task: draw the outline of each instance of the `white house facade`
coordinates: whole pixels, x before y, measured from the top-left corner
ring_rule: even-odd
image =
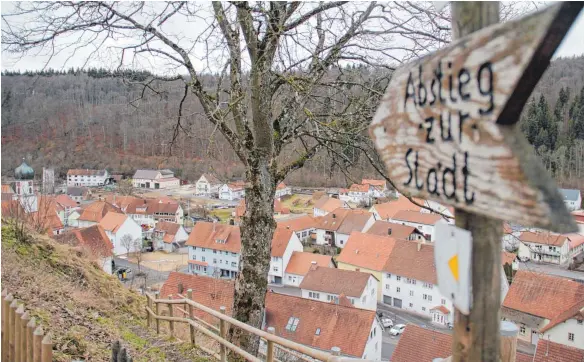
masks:
[[[582,196],[580,190],[574,189],[559,189],[562,194],[564,198],[564,202],[568,210],[572,211],[580,209],[582,204]]]
[[[227,251],[193,246],[189,246],[188,250],[189,256],[189,272],[199,275],[204,275],[223,278],[234,279],[237,275],[240,257],[240,252],[231,252]]]
[[[108,237],[114,246],[113,251],[114,255],[123,255],[141,250],[142,246],[142,229],[135,221],[125,215],[109,212],[99,223],[104,229]]]
[[[158,189],[175,188],[180,186],[180,180],[174,177],[174,173],[170,170],[166,169],[160,170],[140,169],[137,170],[132,179],[132,183],[134,188]]]
[[[210,174],[203,174],[197,181],[195,185],[195,194],[197,195],[208,196],[219,193],[219,190],[222,184],[214,175]]]
[[[284,196],[293,194],[292,193],[292,191],[290,187],[286,185],[282,182],[283,183],[278,184],[277,188],[275,192],[275,198],[278,199],[279,199]]]
[[[331,256],[327,255],[310,253],[308,252],[297,251],[292,253],[291,257],[285,270],[283,284],[285,285],[297,287],[302,283],[303,279],[310,269],[312,267],[325,267],[334,268],[335,266]]]
[[[556,264],[562,265],[568,263],[571,257],[570,248],[570,241],[568,237],[564,235],[551,233],[546,231],[527,231],[522,233],[518,236],[520,241],[518,255],[521,260],[531,260],[537,262]]]
[[[67,175],[67,186],[70,187],[78,186],[91,187],[103,186],[108,182],[111,176],[107,170],[74,169],[69,169]]]
[[[243,184],[238,184],[233,183],[229,184],[223,184],[219,189],[219,199],[232,201],[241,199],[245,197],[245,189]]]
[[[332,245],[343,249],[349,237],[352,232],[357,231],[361,232],[371,227],[375,221],[373,214],[362,210],[337,209],[333,212],[326,215],[321,219],[320,223],[316,228],[316,244],[321,245]]]
[[[291,230],[283,228],[278,228],[274,233],[272,244],[271,258],[268,275],[268,283],[283,284],[285,271],[287,267],[293,252],[303,252],[303,246],[296,234],[296,233]]]

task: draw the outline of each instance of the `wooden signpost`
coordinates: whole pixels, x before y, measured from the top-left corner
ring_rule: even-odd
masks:
[[[582,3],[558,3],[540,12],[516,21],[500,24],[498,2],[452,2],[453,45],[396,69],[370,127],[370,133],[390,177],[402,193],[433,200],[455,207],[456,227],[469,231],[473,241],[469,259],[471,285],[470,310],[455,310],[455,318],[452,361],[500,361],[499,328],[501,296],[501,250],[502,220],[562,232],[575,232],[577,228],[554,182],[543,167],[516,125],[525,102],[549,63],[554,52],[582,8]],[[449,258],[449,267],[456,276],[461,261]]]

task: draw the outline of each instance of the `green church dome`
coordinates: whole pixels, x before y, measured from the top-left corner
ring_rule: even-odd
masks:
[[[23,160],[22,164],[15,169],[15,175],[16,179],[22,180],[26,180],[33,179],[34,177],[34,170],[24,161]]]

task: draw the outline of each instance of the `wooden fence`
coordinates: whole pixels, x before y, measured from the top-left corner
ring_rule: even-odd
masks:
[[[230,350],[249,361],[256,362],[262,362],[262,359],[252,355],[239,347],[231,343],[226,339],[229,326],[232,325],[261,338],[265,342],[266,347],[263,353],[267,362],[279,362],[276,358],[276,350],[294,357],[299,360],[310,361],[319,360],[325,362],[352,362],[365,360],[354,358],[342,357],[340,348],[334,346],[330,352],[319,350],[276,336],[273,328],[268,328],[268,332],[255,328],[228,316],[225,313],[225,307],[221,307],[219,312],[192,300],[192,289],[188,289],[187,296],[178,294],[179,299],[159,299],[159,293],[146,293],[147,299],[146,313],[148,327],[155,327],[157,334],[160,334],[160,321],[167,321],[170,333],[174,338],[175,332],[175,323],[183,323],[189,325],[190,343],[196,346],[195,331],[200,333],[219,343],[219,354],[212,351],[206,351],[222,362],[227,362],[227,351]],[[194,307],[220,320],[218,328],[194,315]],[[175,305],[185,317],[174,316]],[[162,315],[163,310],[168,311],[168,316]]]
[[[2,346],[1,358],[2,362],[8,361],[13,362],[52,362],[52,343],[50,334],[45,335],[41,325],[37,326],[34,317],[30,317],[23,304],[18,302],[7,290],[3,290],[1,295],[2,299],[1,311],[2,315],[1,336]]]

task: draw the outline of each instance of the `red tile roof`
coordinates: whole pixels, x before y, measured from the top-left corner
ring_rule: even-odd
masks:
[[[534,232],[528,231],[526,232],[522,232],[519,237],[519,241],[541,244],[556,246],[563,246],[567,240],[566,236],[549,232]]]
[[[287,187],[285,183],[283,182],[282,182],[278,184],[277,187],[278,190],[283,189],[285,189]]]
[[[516,358],[515,362],[533,362],[533,355],[531,355],[524,353],[520,352],[516,352]]]
[[[426,362],[430,362],[435,358],[448,358],[452,353],[452,336],[444,333],[433,330],[423,328],[412,324],[408,324],[402,334],[392,355],[391,362],[411,362],[415,361]]]
[[[201,176],[201,177],[205,177],[205,178],[209,184],[214,185],[221,184],[221,183],[215,175],[207,173],[206,173]]]
[[[312,262],[316,262],[316,265],[320,267],[327,267],[331,266],[332,261],[332,257],[328,255],[317,254],[305,252],[300,252],[294,251],[289,261],[285,272],[290,274],[301,275],[305,275],[310,269]]]
[[[543,333],[551,329],[557,325],[564,322],[569,319],[576,319],[580,321],[584,321],[584,312],[581,311],[584,310],[584,296],[583,299],[575,303],[575,304],[558,315],[542,328],[538,332]]]
[[[395,213],[392,219],[396,221],[403,221],[417,223],[427,225],[434,225],[443,218],[440,215],[431,213],[406,210],[402,210]]]
[[[284,228],[278,227],[274,232],[271,245],[271,257],[283,257],[285,251],[294,233],[292,230]]]
[[[420,207],[414,204],[408,199],[405,197],[400,195],[397,200],[392,201],[385,203],[374,205],[373,208],[375,209],[382,219],[389,219],[393,217],[398,211],[405,210],[419,211],[422,209]],[[418,199],[414,199],[420,204],[424,204],[424,200]]]
[[[91,176],[102,176],[105,174],[105,170],[101,170],[83,169],[68,169],[67,175]]]
[[[308,215],[298,217],[277,222],[278,227],[282,227],[289,228],[294,231],[297,232],[315,228],[317,223],[313,217]]]
[[[197,222],[193,228],[186,243],[187,246],[193,246],[237,253],[241,253],[241,239],[240,228],[237,226],[206,222]],[[219,243],[215,240],[224,240],[225,242]]]
[[[383,188],[386,186],[386,182],[385,180],[367,179],[362,179],[361,185],[362,184],[368,184],[375,187],[379,188]]]
[[[516,258],[517,257],[516,254],[510,252],[504,251],[502,253],[502,265],[508,264],[512,265]]]
[[[12,189],[11,185],[7,184],[2,184],[1,187],[1,193],[7,193],[12,194],[15,192]]]
[[[319,219],[319,223],[317,228],[332,231],[336,231],[343,234],[349,234],[354,231],[362,231],[368,220],[373,216],[370,212],[360,209],[353,210],[349,209],[338,208]]]
[[[65,207],[78,207],[78,204],[72,198],[65,194],[61,194],[56,196],[55,197],[55,201],[59,204]]]
[[[221,306],[226,307],[226,314],[230,316],[232,312],[234,289],[234,282],[229,280],[176,272],[171,272],[169,276],[163,285],[160,292],[160,297],[166,299],[170,294],[176,299],[182,285],[182,294],[186,297],[188,288],[193,290],[193,300],[210,308],[219,311]],[[218,323],[217,319],[200,310],[193,308],[196,316],[212,324]],[[180,313],[175,313],[175,317],[181,315]]]
[[[584,284],[579,283],[565,278],[551,276],[530,271],[519,270],[514,277],[511,285],[502,306],[515,310],[551,320],[555,319],[578,303],[584,301]]]
[[[388,259],[396,242],[394,238],[368,234],[357,232],[353,232],[349,237],[344,248],[336,261],[376,271],[382,271]]]
[[[1,213],[3,218],[14,218],[21,217],[25,214],[25,210],[23,208],[21,204],[18,200],[9,200],[7,201],[1,201]]]
[[[302,281],[299,287],[303,289],[340,295],[343,294],[350,297],[360,298],[367,286],[368,282],[372,275],[368,273],[317,266],[310,269]]]
[[[400,276],[434,284],[437,284],[437,279],[435,262],[434,257],[434,246],[427,244],[419,244],[418,242],[401,240],[395,240],[394,245],[383,269],[385,271]]]
[[[416,233],[421,234],[415,227],[399,224],[380,220],[376,220],[370,228],[365,231],[368,234],[383,236],[388,236],[401,239],[407,239],[411,234]]]
[[[88,249],[94,256],[102,258],[104,257],[113,256],[113,245],[107,236],[104,229],[99,225],[94,225],[87,228],[75,229],[62,234],[53,236],[54,239],[61,243],[64,243],[75,246],[81,246]]]
[[[301,344],[328,351],[333,347],[339,347],[343,354],[361,358],[363,353],[376,317],[374,311],[348,307],[286,295],[268,292],[265,301],[265,328],[274,327],[277,335]],[[290,331],[285,328],[292,317],[298,319],[296,331]],[[318,328],[320,333],[316,334]]]
[[[569,245],[570,249],[573,249],[583,244],[584,244],[584,235],[576,233],[571,233],[569,234],[564,234],[568,237],[569,241]]]
[[[111,232],[116,233],[126,220],[129,217],[124,214],[117,213],[113,212],[108,212],[101,220],[99,223],[104,229]]]
[[[540,339],[537,345],[533,362],[580,362],[584,361],[584,349],[581,349],[567,346],[544,339]]]
[[[314,208],[326,211],[327,212],[331,212],[338,208],[342,208],[344,206],[344,202],[336,198],[331,198],[327,196],[323,196],[315,203]]]
[[[450,310],[444,306],[443,305],[439,305],[441,306],[434,307],[429,310],[437,310],[441,312],[441,313],[445,315],[449,315],[450,314]]]
[[[159,232],[164,233],[163,241],[171,244],[180,228],[180,225],[176,223],[163,221],[159,221],[156,225],[154,231],[155,232]]]
[[[108,212],[122,213],[121,209],[105,201],[96,201],[84,208],[78,220],[86,221],[90,221],[98,223]]]
[[[349,191],[352,192],[358,192],[365,193],[369,192],[370,186],[369,184],[354,184],[350,186]]]

